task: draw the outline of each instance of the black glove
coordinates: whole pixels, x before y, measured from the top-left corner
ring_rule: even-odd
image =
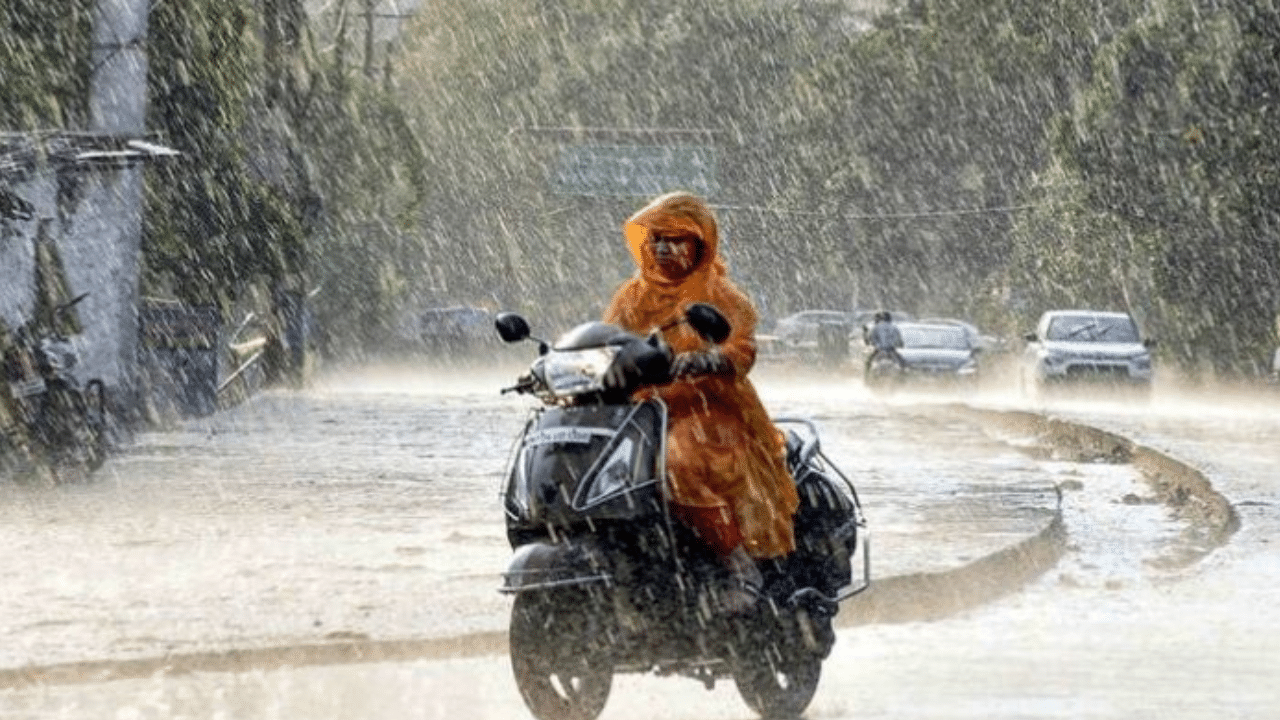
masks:
[[[686,352],[676,355],[672,363],[672,378],[684,376],[701,374],[710,375],[730,375],[734,372],[732,364],[729,360],[720,350],[714,348],[706,350]]]
[[[654,359],[655,364],[660,364],[664,361],[669,368],[674,361],[675,354],[660,331],[655,330],[649,336],[646,341],[648,345],[655,349],[659,356]]]
[[[646,384],[664,382],[668,377],[673,355],[671,349],[660,333],[655,332],[644,341],[629,342],[621,348],[602,378],[603,389],[616,390]]]
[[[634,356],[621,351],[606,370],[602,378],[602,385],[605,390],[616,390],[628,387],[631,384],[629,378],[634,377],[639,371],[634,362]]]

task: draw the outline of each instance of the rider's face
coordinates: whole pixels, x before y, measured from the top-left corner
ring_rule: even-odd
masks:
[[[655,261],[664,274],[670,277],[680,277],[689,273],[695,267],[700,242],[698,236],[685,232],[659,232],[655,231],[650,239]]]

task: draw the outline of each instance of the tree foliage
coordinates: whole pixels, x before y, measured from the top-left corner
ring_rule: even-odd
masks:
[[[806,3],[801,11],[771,2],[724,3],[690,0],[656,5],[635,0],[520,0],[502,3],[472,2],[428,5],[416,24],[415,45],[408,49],[401,89],[426,148],[436,200],[429,213],[428,240],[444,258],[462,253],[468,277],[449,272],[432,282],[437,292],[512,306],[534,297],[554,306],[557,296],[571,299],[574,315],[588,314],[632,267],[620,241],[619,224],[645,198],[607,195],[581,196],[559,193],[553,176],[565,145],[715,146],[720,204],[772,195],[775,179],[755,172],[776,148],[773,137],[797,72],[813,65],[824,46],[838,36],[838,4]],[[778,269],[749,262],[772,217],[767,208],[747,208],[721,218],[735,230],[729,254],[739,272],[758,275],[763,287]]]
[[[53,3],[42,0],[4,0],[0,5],[0,99],[0,128],[16,131],[28,131],[83,126],[87,119],[91,29],[91,16],[94,0],[69,0]]]
[[[329,336],[349,348],[388,341],[392,309],[403,300],[403,233],[419,219],[416,212],[425,191],[417,142],[398,107],[377,83],[359,75],[347,62],[344,50],[355,36],[319,37],[298,0],[208,0],[194,3],[156,5],[151,16],[151,52],[169,61],[151,65],[152,123],[186,155],[187,161],[153,169],[146,258],[151,280],[190,301],[230,303],[252,287],[290,285],[303,292],[322,287],[317,302]],[[333,41],[328,52],[316,48]]]
[[[333,288],[320,296],[322,319],[332,338],[360,343],[384,342],[389,332],[390,309],[402,301],[406,228],[415,226],[426,189],[418,143],[401,110],[379,84],[350,67],[347,53],[359,40],[355,31],[325,35],[326,24],[308,16],[303,0],[196,0],[150,4],[147,33],[149,129],[182,154],[181,160],[148,167],[143,253],[143,291],[191,302],[230,306],[278,285]],[[0,96],[0,125],[14,130],[83,129],[87,123],[93,0],[51,3],[28,0],[6,0],[0,7]],[[338,14],[353,12],[343,0]]]
[[[1253,372],[1263,367],[1276,343],[1274,322],[1280,302],[1280,238],[1276,235],[1280,147],[1273,118],[1280,85],[1280,15],[1272,3],[1170,0],[1129,25],[1100,51],[1093,82],[1081,88],[1073,114],[1063,114],[1054,125],[1052,150],[1081,186],[1087,210],[1113,218],[1120,232],[1080,235],[1074,252],[1087,256],[1108,256],[1129,267],[1150,267],[1151,271],[1130,300],[1142,305],[1173,355],[1185,365],[1222,372]],[[1122,237],[1149,237],[1149,242],[1126,245]]]
[[[1250,372],[1276,343],[1277,275],[1274,105],[1277,86],[1276,5],[1238,0],[997,0],[985,3],[938,0],[907,1],[863,31],[844,3],[718,3],[684,0],[656,5],[630,0],[512,1],[434,5],[421,22],[409,93],[438,186],[457,201],[431,214],[448,219],[427,231],[479,239],[477,277],[484,287],[517,288],[522,296],[564,292],[593,298],[605,293],[628,262],[617,243],[617,222],[645,198],[566,198],[546,189],[560,147],[575,144],[673,142],[671,133],[644,135],[635,129],[701,130],[717,150],[719,184],[714,197],[730,235],[727,247],[736,272],[774,313],[809,305],[893,305],[930,313],[965,314],[1004,328],[1025,327],[1043,309],[1068,304],[1129,308],[1184,366]],[[521,127],[630,128],[613,136],[569,131],[533,143]]]
[[[1253,373],[1277,342],[1274,320],[1280,300],[1280,138],[1274,130],[1280,79],[1280,10],[1272,0],[905,0],[867,24],[851,3],[693,0],[469,0],[423,3],[382,83],[358,59],[362,2],[337,0],[323,18],[306,16],[300,0],[197,0],[154,5],[153,26],[153,123],[195,160],[154,179],[148,257],[153,275],[194,296],[217,296],[247,278],[301,273],[324,285],[330,319],[362,342],[377,342],[398,309],[411,302],[541,305],[548,314],[590,315],[631,267],[617,225],[647,197],[571,194],[553,176],[567,147],[626,145],[713,148],[716,184],[709,194],[720,211],[731,267],[769,316],[806,306],[889,305],[934,314],[966,315],[1000,329],[1024,328],[1042,309],[1069,304],[1128,308],[1185,368]],[[84,35],[87,0],[58,15],[29,0],[9,0],[0,64],[0,90],[20,100],[4,108],[6,122],[22,128],[82,117],[86,46],[62,42],[56,62],[43,63],[54,47],[34,26]]]

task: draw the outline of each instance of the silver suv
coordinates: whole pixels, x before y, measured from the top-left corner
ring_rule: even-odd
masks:
[[[1050,387],[1101,385],[1134,389],[1147,396],[1150,392],[1153,374],[1151,350],[1156,345],[1154,340],[1142,340],[1136,323],[1128,313],[1087,310],[1056,310],[1043,313],[1034,332],[1027,335],[1020,376],[1024,393],[1041,398]]]

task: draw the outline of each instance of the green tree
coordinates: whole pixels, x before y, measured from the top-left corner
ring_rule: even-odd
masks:
[[[387,342],[394,309],[403,299],[404,283],[396,280],[417,255],[406,250],[404,230],[420,219],[415,210],[426,193],[419,146],[400,109],[379,85],[351,71],[342,48],[356,40],[343,34],[333,38],[333,50],[319,52],[316,27],[296,0],[205,0],[198,3],[157,5],[151,14],[151,53],[168,61],[151,65],[152,122],[184,155],[182,160],[151,169],[145,253],[148,283],[192,302],[233,303],[252,289],[289,284],[300,290],[325,287],[318,299],[321,321],[331,338],[346,348]]]
[[[0,5],[0,99],[0,128],[22,131],[83,127],[87,124],[88,87],[90,76],[90,44],[93,0],[68,0],[52,3],[41,0],[4,0]]]

